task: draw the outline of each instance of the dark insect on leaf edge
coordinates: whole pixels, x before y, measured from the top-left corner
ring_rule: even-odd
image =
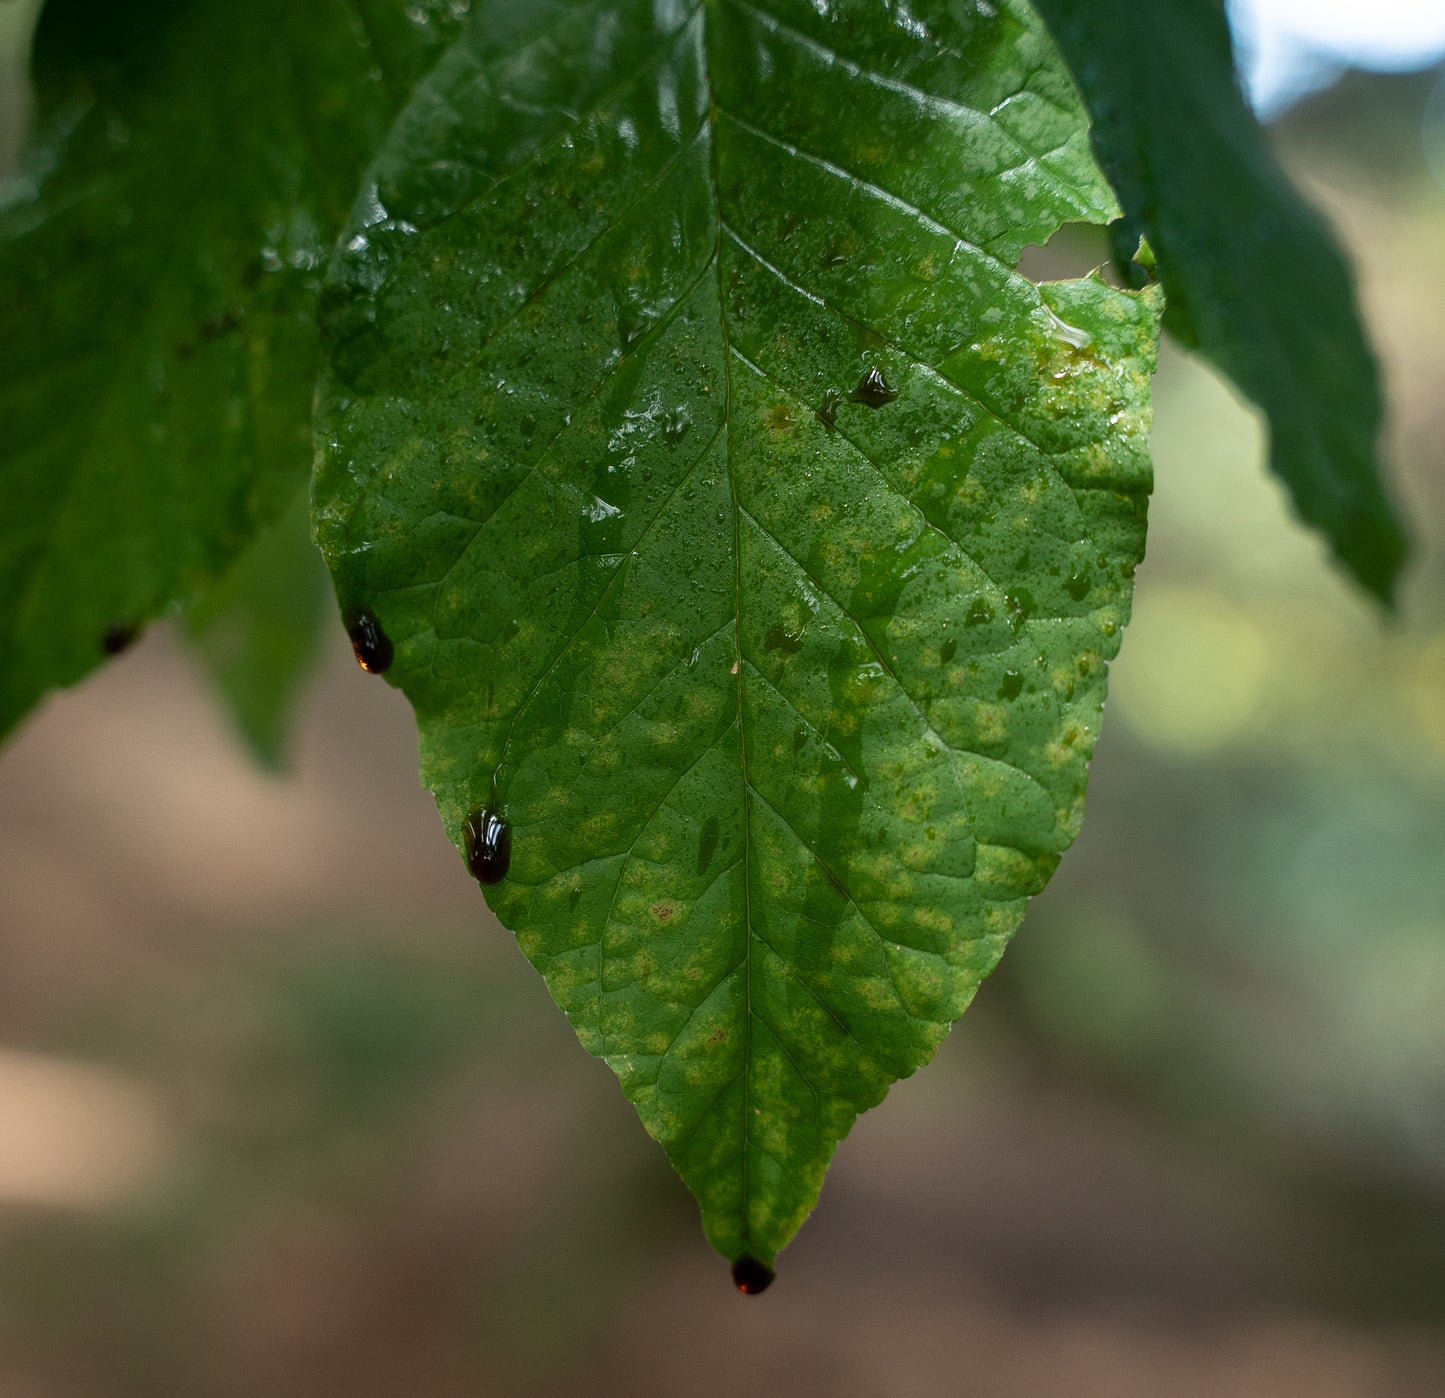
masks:
[[[345,618],[346,628],[358,663],[366,673],[379,674],[389,669],[394,657],[394,647],[374,614],[369,611],[358,609],[348,612]]]
[[[495,884],[505,877],[510,864],[511,842],[510,828],[498,813],[490,810],[479,810],[468,816],[463,828],[466,864],[473,877],[481,884],[488,885]]]

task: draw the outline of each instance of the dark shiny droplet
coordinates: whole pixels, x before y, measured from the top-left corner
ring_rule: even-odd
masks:
[[[1000,687],[999,698],[1011,701],[1019,697],[1022,691],[1023,683],[1023,676],[1019,671],[1007,670],[1004,674]]]
[[[646,336],[652,326],[654,317],[646,307],[630,304],[619,307],[617,324],[619,341],[623,354],[630,354]]]
[[[836,417],[838,408],[842,400],[841,394],[835,389],[826,390],[821,406],[816,411],[817,420],[827,428],[834,429],[836,425]]]
[[[957,651],[957,641],[951,638],[944,642],[940,648],[940,660],[942,664],[947,664],[952,661]]]
[[[350,613],[347,619],[347,629],[358,664],[368,673],[378,674],[388,670],[394,658],[394,647],[374,615],[366,610]]]
[[[1089,593],[1091,586],[1091,581],[1088,575],[1077,571],[1068,578],[1065,585],[1068,592],[1075,600],[1082,601]]]
[[[875,409],[880,408],[897,398],[899,392],[889,386],[880,370],[876,367],[870,367],[850,396],[853,401]]]
[[[120,624],[113,624],[106,629],[101,638],[100,643],[102,650],[109,656],[118,655],[129,648],[137,639],[139,632],[135,626]]]
[[[743,1256],[734,1263],[732,1269],[732,1277],[739,1291],[745,1295],[755,1295],[765,1291],[775,1278],[774,1271],[758,1260],[749,1256]]]
[[[466,862],[469,870],[479,883],[486,885],[495,884],[505,877],[510,864],[511,834],[509,827],[495,811],[478,810],[468,818],[463,828]]]

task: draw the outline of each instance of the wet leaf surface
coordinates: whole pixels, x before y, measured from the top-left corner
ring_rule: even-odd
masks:
[[[423,773],[458,848],[475,854],[479,813],[506,822],[511,863],[486,894],[592,1052],[604,1057],[698,1199],[714,1246],[758,1279],[813,1206],[829,1156],[856,1116],[934,1053],[1079,828],[1089,756],[1145,536],[1147,408],[1158,299],[1087,280],[1036,287],[1010,269],[1066,219],[1108,220],[1112,199],[1091,163],[1079,101],[1031,11],[928,3],[901,10],[794,2],[518,4],[486,5],[396,123],[357,207],[323,299],[328,371],[320,399],[315,515],[343,608],[372,613],[395,649],[387,676],[418,712]]]

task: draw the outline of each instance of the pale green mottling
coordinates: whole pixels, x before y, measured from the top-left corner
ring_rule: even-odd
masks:
[[[933,0],[913,5],[931,39],[850,10],[830,25],[804,0],[683,6],[665,23],[644,0],[602,0],[587,12],[610,26],[605,54],[579,7],[492,6],[549,46],[555,73],[491,52],[480,20],[396,130],[374,173],[392,216],[417,231],[340,258],[330,383],[317,484],[318,527],[344,598],[365,597],[399,646],[395,675],[419,710],[424,773],[454,836],[470,808],[496,796],[513,830],[513,869],[488,895],[592,1051],[603,1056],[700,1201],[707,1233],[724,1254],[770,1261],[811,1209],[835,1143],[893,1081],[929,1061],[1074,834],[1103,685],[1143,543],[1146,413],[1158,305],[1091,280],[1039,289],[1009,270],[1023,243],[1045,241],[1064,218],[1107,219],[1112,202],[1087,157],[1078,105],[1030,11],[1010,3],[994,16]],[[425,196],[434,161],[463,153],[465,197],[443,218]],[[382,432],[422,439],[405,471],[374,451]],[[878,407],[853,394],[872,369],[896,396]],[[410,309],[442,297],[452,309],[447,330]],[[1054,316],[1090,339],[1087,353],[1058,340]],[[925,70],[939,101],[907,98]],[[1040,165],[1017,144],[1024,137],[1055,153]],[[434,551],[417,571],[421,532]]]

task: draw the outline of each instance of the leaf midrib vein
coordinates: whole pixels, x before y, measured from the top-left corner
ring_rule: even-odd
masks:
[[[742,583],[741,544],[741,511],[733,453],[732,413],[733,401],[731,339],[723,277],[722,244],[724,233],[716,131],[718,109],[713,85],[707,9],[703,9],[702,61],[706,87],[710,187],[715,219],[715,242],[712,254],[717,287],[719,323],[723,344],[725,459],[732,510],[734,577],[735,653],[743,841],[744,929],[744,1036],[740,1205],[740,1240],[746,1245],[751,1241],[749,1183],[751,1076],[753,1044],[752,969],[752,874],[751,819],[749,809],[741,609]]]

